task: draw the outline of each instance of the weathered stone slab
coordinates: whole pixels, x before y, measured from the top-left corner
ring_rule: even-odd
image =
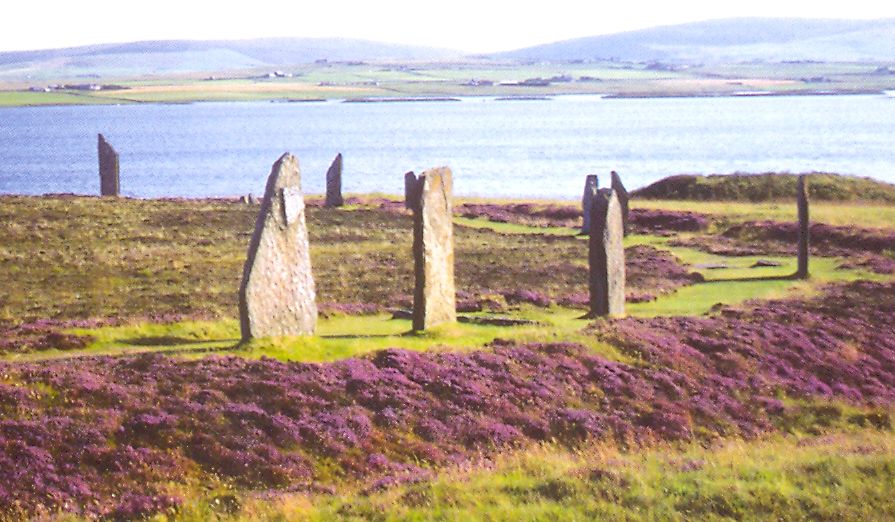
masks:
[[[613,315],[623,315],[625,310],[625,259],[623,241],[624,236],[621,206],[614,189],[601,189],[594,195],[591,210],[591,228],[589,236],[589,269],[590,317]]]
[[[100,182],[100,192],[102,196],[119,196],[120,192],[119,169],[119,155],[114,149],[106,140],[102,134],[98,134],[98,155]]]
[[[405,201],[405,208],[408,209],[413,210],[419,202],[421,185],[413,171],[410,171],[404,174]]]
[[[414,236],[413,247],[415,274],[413,321],[413,330],[424,330],[439,324],[456,321],[456,302],[454,276],[454,254],[452,216],[452,173],[448,167],[428,170],[412,181],[405,175],[409,206],[414,210]]]
[[[799,223],[798,246],[798,257],[796,277],[802,279],[807,279],[809,276],[809,251],[810,235],[808,187],[807,179],[807,175],[799,175],[797,185],[797,202]]]
[[[298,160],[287,152],[274,164],[267,185],[248,252],[239,293],[239,305],[241,332],[244,340],[261,337],[312,334],[316,328],[317,315],[315,283],[312,274],[308,236]]]
[[[585,187],[582,198],[583,222],[581,230],[581,234],[587,235],[590,231],[591,209],[594,193],[595,195],[598,189],[598,175],[586,175]]]
[[[342,164],[342,156],[340,152],[333,161],[326,174],[326,190],[325,207],[337,207],[342,206],[344,202],[341,190]]]
[[[626,236],[629,231],[629,194],[622,182],[620,177],[616,171],[611,171],[611,189],[615,192],[621,207],[624,233]]]

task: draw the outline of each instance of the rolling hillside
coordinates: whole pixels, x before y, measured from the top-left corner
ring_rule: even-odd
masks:
[[[0,53],[0,77],[27,76],[31,77],[92,75],[103,76],[202,72],[265,67],[273,68],[308,63],[323,59],[331,61],[390,60],[401,61],[438,60],[455,57],[459,54],[449,50],[392,44],[353,39],[281,38],[205,41],[173,40],[96,45],[61,49]]]
[[[489,58],[501,62],[563,62],[616,60],[626,62],[681,64],[704,64],[799,61],[880,63],[880,74],[890,74],[895,65],[895,19],[877,20],[840,20],[741,18],[709,21],[569,40],[486,56],[464,57],[458,51],[340,38],[271,38],[244,40],[192,41],[188,40],[156,41],[95,45],[71,48],[34,51],[0,52],[0,80],[23,81],[82,77],[99,78],[198,73],[252,69],[281,69],[325,59],[331,62],[362,61],[419,62],[432,61],[485,61]]]
[[[895,19],[871,20],[776,19],[768,18],[738,18],[707,21],[680,25],[659,27],[636,31],[562,41],[493,55],[494,58],[527,61],[615,60],[641,62],[657,61],[677,63],[709,63],[755,61],[842,61],[887,62],[895,61]]]

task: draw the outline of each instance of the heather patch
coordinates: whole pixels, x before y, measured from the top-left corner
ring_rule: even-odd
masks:
[[[713,384],[705,392],[720,393],[696,404],[709,410],[724,406],[734,396],[748,390],[767,405],[778,392],[800,397],[842,398],[856,403],[891,404],[895,399],[895,390],[891,385],[895,380],[895,326],[891,320],[895,313],[895,285],[858,281],[847,285],[832,287],[821,297],[804,302],[795,300],[773,301],[745,310],[724,309],[720,315],[712,317],[676,317],[645,319],[627,318],[596,326],[592,329],[600,339],[619,347],[625,353],[639,357],[656,367],[679,371]]]
[[[848,268],[856,267],[867,268],[877,273],[886,274],[895,272],[895,259],[892,255],[895,250],[895,233],[885,230],[868,229],[851,226],[834,226],[815,222],[810,228],[811,240],[811,254],[819,256],[852,258],[843,267]],[[680,238],[669,241],[670,245],[697,248],[714,254],[727,256],[782,255],[796,255],[799,224],[792,222],[760,221],[734,225],[719,235]]]
[[[695,212],[653,209],[631,209],[629,219],[629,224],[633,233],[667,235],[674,232],[694,232],[706,230],[711,222],[709,216]]]
[[[546,205],[536,205],[527,203],[505,204],[484,203],[480,204],[467,203],[455,207],[455,214],[468,218],[483,218],[496,223],[508,223],[536,227],[561,227],[580,228],[582,220],[582,211],[580,207],[550,204]],[[633,232],[640,233],[667,234],[673,232],[696,231],[706,230],[711,222],[707,215],[689,211],[642,209],[637,208],[630,211],[629,223]]]
[[[542,261],[534,275],[543,273],[543,277],[568,280],[573,289],[559,288],[551,292],[546,292],[533,285],[521,284],[515,287],[462,289],[457,291],[457,307],[460,312],[492,311],[499,312],[523,303],[541,307],[548,307],[553,304],[574,308],[587,308],[589,300],[586,285],[588,275],[586,265],[583,260],[579,263]],[[674,292],[678,288],[703,281],[703,277],[698,273],[692,272],[671,253],[648,245],[636,245],[625,249],[626,277],[626,293],[628,302],[650,302],[660,296]],[[409,294],[396,297],[395,303],[400,307],[412,308],[412,298]],[[578,284],[571,285],[577,278]]]
[[[466,203],[454,207],[455,214],[468,218],[484,218],[497,223],[512,223],[530,226],[543,227],[580,227],[582,218],[582,211],[580,207],[550,204],[538,205],[527,203],[514,203],[504,204],[484,203],[480,204],[472,203]]]
[[[126,322],[119,318],[106,318],[99,319],[59,320],[43,319],[20,323],[0,322],[0,355],[7,353],[19,353],[39,352],[48,350],[71,351],[82,350],[96,340],[93,336],[80,334],[68,333],[67,330],[80,330],[122,325]],[[191,317],[178,314],[159,314],[142,318],[142,321],[157,323],[173,323],[189,319],[202,318],[202,314],[195,314]]]
[[[696,272],[692,272],[671,253],[644,245],[638,245],[625,249],[626,279],[626,293],[628,302],[642,302],[652,300],[661,295],[670,293],[681,287],[703,281],[703,276]]]
[[[65,333],[61,330],[73,328],[93,328],[110,325],[115,321],[90,320],[70,321],[39,320],[20,324],[8,324],[0,323],[0,355],[7,353],[17,353],[55,349],[66,351],[81,349],[88,345],[93,339],[88,336],[81,336]]]
[[[623,319],[594,323],[591,333],[644,363],[630,364],[607,360],[577,344],[494,342],[488,351],[427,353],[390,349],[366,357],[325,364],[303,364],[220,356],[190,361],[155,355],[0,365],[0,461],[0,504],[35,512],[60,508],[87,514],[143,513],[175,509],[178,499],[165,488],[171,476],[215,476],[240,487],[286,489],[359,481],[370,491],[427,480],[431,470],[510,447],[550,440],[573,446],[590,439],[612,439],[624,443],[753,435],[792,423],[799,410],[787,399],[832,400],[867,408],[848,415],[837,405],[811,411],[820,418],[854,418],[854,424],[886,426],[885,408],[895,402],[895,325],[895,285],[860,282],[831,288],[824,297],[805,302],[775,301],[706,318]],[[146,497],[127,497],[136,490]]]
[[[162,318],[171,316],[224,318],[236,315],[234,292],[238,285],[258,206],[218,200],[107,200],[80,197],[56,198],[3,197],[0,216],[6,226],[0,240],[0,321],[19,324],[50,318],[60,321],[114,318],[127,322],[149,316]],[[401,201],[379,198],[349,199],[350,208],[321,208],[312,201],[307,216],[318,301],[324,313],[364,314],[401,306],[400,298],[411,294],[413,287],[412,228],[410,216]],[[530,292],[544,295],[555,302],[586,290],[587,242],[551,234],[509,234],[483,228],[455,226],[455,272],[457,288],[479,299],[494,293]],[[580,221],[579,211],[551,209],[536,205],[516,205],[516,212],[533,213],[541,218]],[[40,339],[8,342],[4,351],[30,350]],[[1,327],[0,338],[9,339],[8,328]],[[654,290],[643,288],[638,293],[655,295]]]

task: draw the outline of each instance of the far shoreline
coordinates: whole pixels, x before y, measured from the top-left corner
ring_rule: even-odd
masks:
[[[846,90],[774,91],[703,92],[651,92],[647,93],[629,92],[602,93],[592,92],[572,92],[519,94],[505,95],[485,94],[475,95],[421,96],[331,97],[299,98],[261,98],[257,99],[223,98],[216,99],[206,98],[187,100],[137,100],[118,98],[93,98],[88,102],[11,103],[3,104],[3,95],[10,93],[28,94],[28,91],[0,91],[0,109],[59,107],[148,105],[168,106],[219,103],[272,103],[295,104],[322,104],[326,103],[363,104],[398,103],[403,104],[459,102],[473,100],[498,101],[549,101],[559,98],[579,98],[583,97],[608,100],[640,99],[638,100],[728,98],[815,97],[856,96],[882,96],[895,98],[895,92],[887,89],[850,89]]]

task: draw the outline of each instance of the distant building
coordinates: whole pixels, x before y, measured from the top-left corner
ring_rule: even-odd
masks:
[[[494,82],[489,80],[471,79],[462,85],[476,87],[489,86],[493,86]]]

